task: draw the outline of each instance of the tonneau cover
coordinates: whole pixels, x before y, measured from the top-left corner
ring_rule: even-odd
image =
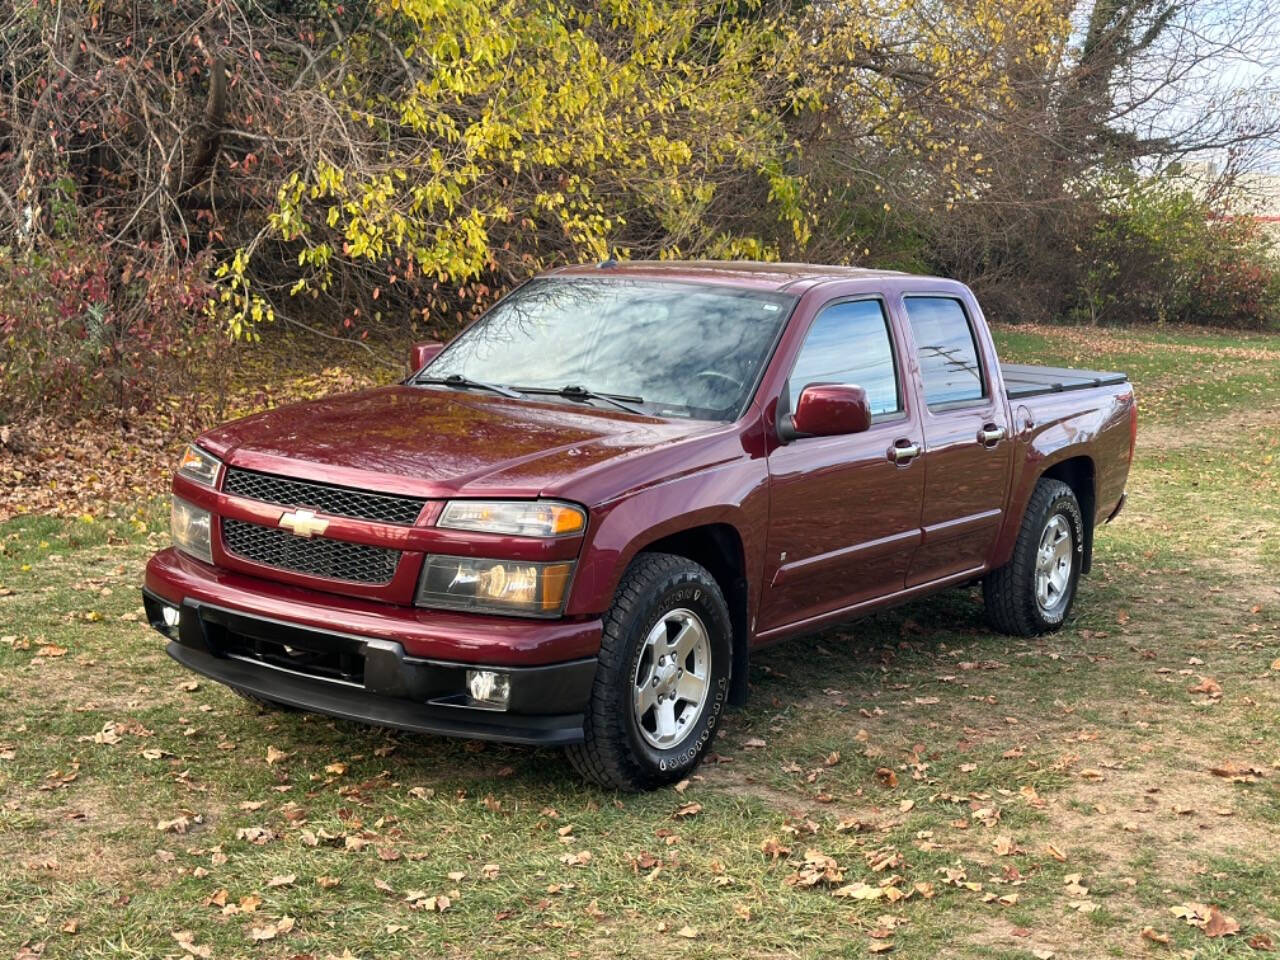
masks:
[[[1042,394],[1092,388],[1107,385],[1121,384],[1127,381],[1127,375],[1123,373],[1033,365],[1000,364],[1008,398],[1019,399]]]

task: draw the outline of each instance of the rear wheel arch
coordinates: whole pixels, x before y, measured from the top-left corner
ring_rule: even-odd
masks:
[[[1094,462],[1089,455],[1076,455],[1057,461],[1040,473],[1037,483],[1042,479],[1052,479],[1061,481],[1071,488],[1079,504],[1084,526],[1084,550],[1081,568],[1081,574],[1088,573],[1091,567],[1096,507],[1096,476]]]

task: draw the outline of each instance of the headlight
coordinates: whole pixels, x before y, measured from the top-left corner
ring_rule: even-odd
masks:
[[[428,555],[425,559],[415,601],[418,606],[530,616],[551,617],[558,615],[563,607],[573,567],[573,562],[540,563],[506,560],[479,559],[453,556]]]
[[[185,553],[212,565],[211,546],[211,514],[177,497],[173,497],[171,513],[171,535],[174,546]]]
[[[579,534],[585,528],[586,514],[579,506],[553,501],[508,501],[454,500],[447,503],[437,522],[438,527],[451,529],[544,538]]]
[[[197,446],[189,445],[184,453],[177,471],[180,475],[206,486],[215,486],[221,462]]]

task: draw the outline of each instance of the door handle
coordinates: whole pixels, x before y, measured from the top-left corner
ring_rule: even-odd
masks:
[[[987,424],[978,432],[978,441],[984,445],[993,445],[1006,437],[1006,432],[1005,428],[994,424]]]
[[[919,456],[921,452],[920,446],[905,439],[896,441],[888,451],[888,458],[897,464],[903,464]]]

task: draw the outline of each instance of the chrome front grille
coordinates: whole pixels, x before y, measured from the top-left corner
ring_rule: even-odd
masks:
[[[397,525],[413,525],[426,503],[426,499],[364,491],[311,481],[307,481],[231,467],[226,470],[223,492],[281,506],[294,508],[301,507],[333,515]]]
[[[223,544],[228,553],[252,562],[284,570],[335,580],[372,585],[386,585],[393,578],[401,555],[401,551],[321,537],[301,538],[281,529],[224,517],[221,521]]]

